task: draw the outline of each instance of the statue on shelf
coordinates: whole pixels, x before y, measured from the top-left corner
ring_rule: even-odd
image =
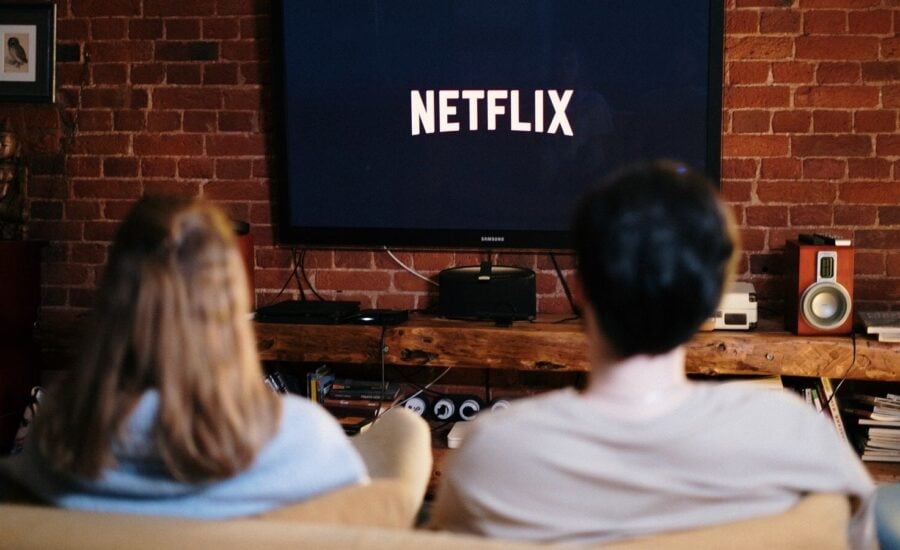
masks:
[[[8,118],[0,126],[0,239],[12,239],[19,240],[22,236],[22,228],[24,221],[24,190],[26,169],[21,160],[21,143],[18,136],[13,130]]]

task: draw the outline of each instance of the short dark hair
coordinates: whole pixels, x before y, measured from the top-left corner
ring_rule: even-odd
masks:
[[[617,356],[624,358],[640,354],[656,355],[667,352],[690,339],[702,323],[712,315],[719,303],[723,286],[730,275],[738,246],[735,226],[725,206],[706,177],[684,165],[669,161],[658,161],[627,168],[605,179],[582,199],[577,210],[574,228],[579,271],[585,293],[595,312],[600,329]]]

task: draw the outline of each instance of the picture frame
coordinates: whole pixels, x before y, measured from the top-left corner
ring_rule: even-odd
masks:
[[[23,5],[0,4],[0,68],[0,102],[52,103],[55,99],[56,7],[54,3]]]

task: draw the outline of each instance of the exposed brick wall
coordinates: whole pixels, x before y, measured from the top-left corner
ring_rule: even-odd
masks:
[[[251,225],[256,243],[256,284],[259,303],[269,302],[290,274],[290,252],[273,246],[270,205],[270,175],[272,171],[269,2],[249,0],[59,0],[58,102],[54,105],[0,105],[0,116],[9,116],[26,139],[31,172],[27,194],[28,236],[50,241],[44,266],[44,305],[49,310],[89,307],[114,229],[134,199],[147,191],[208,196]],[[755,282],[765,304],[780,307],[781,251],[785,240],[800,232],[824,229],[854,238],[857,248],[856,294],[860,307],[900,307],[900,136],[897,129],[900,106],[900,9],[896,0],[727,0],[722,189],[741,225],[746,252],[740,265],[741,278]],[[310,278],[323,296],[361,299],[366,306],[426,308],[434,299],[430,285],[401,270],[383,251],[311,251],[305,261]],[[497,261],[530,267],[538,271],[539,310],[546,312],[568,311],[566,299],[547,256],[503,255]],[[429,275],[449,266],[477,263],[478,253],[398,252],[403,261]],[[571,273],[571,257],[561,257],[561,264]]]

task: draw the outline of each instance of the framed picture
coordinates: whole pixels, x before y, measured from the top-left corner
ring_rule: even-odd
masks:
[[[0,4],[0,48],[2,48],[2,63],[0,63],[0,101],[9,102],[55,102],[55,37],[56,8],[55,4],[18,5]]]

